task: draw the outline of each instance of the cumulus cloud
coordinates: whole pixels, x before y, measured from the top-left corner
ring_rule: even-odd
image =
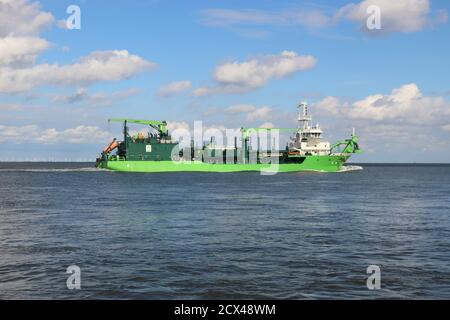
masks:
[[[80,125],[75,127],[62,130],[58,130],[54,128],[43,129],[36,125],[10,126],[0,125],[0,142],[23,143],[28,143],[33,142],[43,144],[52,144],[60,142],[75,144],[86,144],[103,142],[109,138],[109,133],[96,126],[92,126]]]
[[[263,107],[259,108],[258,108],[253,111],[248,113],[247,116],[247,120],[250,121],[260,120],[263,121],[271,119],[271,113],[272,109],[266,106]]]
[[[151,69],[155,64],[140,57],[132,54],[125,50],[95,51],[88,55],[79,59],[74,63],[65,65],[53,64],[35,64],[37,56],[50,47],[50,43],[46,40],[39,37],[40,32],[54,23],[54,18],[50,13],[42,11],[38,2],[29,2],[25,0],[0,0],[0,93],[14,93],[27,91],[39,86],[52,85],[85,86],[95,82],[104,81],[114,81],[127,79],[137,74]]]
[[[154,63],[147,61],[138,56],[130,54],[125,50],[116,50],[112,51],[96,51],[80,59],[76,63],[67,65],[49,64],[42,64],[27,68],[16,69],[8,67],[0,68],[0,93],[11,93],[25,91],[43,85],[88,85],[94,82],[101,81],[114,81],[126,79],[141,72],[148,70],[154,67]]]
[[[296,52],[290,51],[284,51],[277,55],[269,55],[243,62],[231,62],[222,64],[217,67],[214,73],[214,79],[219,82],[228,85],[233,85],[244,86],[254,88],[262,86],[272,78],[280,78],[298,71],[312,68],[315,64],[316,61],[314,57],[310,56],[299,56]]]
[[[396,119],[408,117],[412,117],[412,119],[420,117],[427,110],[423,110],[425,107],[422,100],[422,96],[418,87],[416,84],[411,83],[404,85],[399,88],[393,89],[391,93],[387,95],[379,94],[369,96],[364,99],[355,102],[349,116],[353,118],[366,119],[372,119],[378,121],[389,119]]]
[[[39,2],[28,3],[26,0],[0,0],[0,37],[17,36],[32,36],[37,35],[45,28],[50,26],[55,20],[53,16],[48,12],[41,11]]]
[[[343,7],[336,14],[335,19],[345,19],[355,22],[360,26],[362,30],[370,32],[375,31],[381,33],[404,32],[413,32],[420,31],[432,22],[432,18],[430,15],[430,7],[429,0],[398,0],[394,1],[386,0],[365,0],[355,4],[350,4]],[[366,26],[368,15],[367,8],[372,5],[380,7],[381,21],[381,29],[377,30],[369,30]]]
[[[37,55],[46,50],[50,46],[49,42],[43,39],[34,37],[13,37],[9,36],[9,37],[0,38],[0,67],[6,66],[17,67],[22,67],[34,64]]]
[[[443,9],[432,12],[430,8],[430,0],[364,0],[356,3],[351,3],[342,7],[338,8],[333,12],[325,12],[322,10],[313,10],[306,8],[295,8],[287,10],[272,11],[220,9],[216,8],[206,10],[202,12],[202,22],[206,25],[216,27],[224,27],[232,29],[236,27],[257,26],[271,25],[282,26],[302,26],[310,28],[318,28],[331,27],[342,21],[349,21],[358,25],[360,29],[366,32],[373,32],[376,34],[385,34],[395,32],[416,32],[421,30],[428,26],[434,26],[447,22],[447,12]],[[379,6],[381,13],[381,30],[376,29],[370,30],[366,27],[367,20],[370,15],[367,11],[367,8],[372,5]]]
[[[313,56],[307,55],[299,55],[295,52],[291,51],[284,51],[275,55],[265,55],[242,62],[236,61],[223,63],[217,66],[214,72],[213,77],[217,85],[210,87],[200,87],[193,91],[194,95],[198,96],[202,96],[210,94],[240,92],[246,92],[263,86],[272,79],[277,78],[282,78],[293,74],[297,72],[307,70],[312,68],[316,65],[316,60]]]
[[[187,90],[191,88],[192,85],[190,81],[186,80],[182,80],[184,81],[180,81],[172,82],[164,86],[160,87],[158,91],[157,92],[158,95],[164,97],[168,97],[173,95]]]
[[[388,94],[376,94],[367,96],[363,99],[352,102],[346,101],[336,97],[327,97],[317,103],[315,103],[313,107],[324,112],[341,117],[354,119],[369,120],[373,122],[418,124],[425,125],[437,125],[450,116],[450,103],[441,96],[424,96],[415,83],[406,84],[394,89]]]
[[[445,156],[443,152],[449,148],[450,122],[450,102],[443,96],[427,95],[422,92],[417,84],[409,83],[397,87],[389,92],[381,93],[375,93],[359,99],[329,96],[311,105],[310,110],[314,116],[318,115],[321,122],[327,129],[327,137],[336,132],[343,132],[350,133],[352,127],[356,127],[356,132],[359,137],[363,150],[371,150],[380,154],[380,161],[385,161],[394,156],[396,161],[422,161],[426,158],[423,152],[431,152],[435,155]],[[333,136],[331,140],[336,140],[342,136]]]
[[[346,102],[341,102],[339,98],[331,96],[327,96],[329,97],[326,97],[322,100],[316,103],[315,103],[314,107],[327,113],[332,115],[336,115],[340,112],[339,108]]]

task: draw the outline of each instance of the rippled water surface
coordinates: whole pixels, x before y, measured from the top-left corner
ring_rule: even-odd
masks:
[[[119,173],[92,169],[92,163],[0,163],[0,299],[78,298],[165,299],[279,298],[288,299],[333,298],[450,298],[450,165],[363,165],[364,169],[331,174],[315,173],[289,173],[263,177],[257,173],[175,173],[147,174]],[[366,269],[371,263],[381,267],[381,290],[368,290],[366,286]],[[81,290],[68,290],[66,268],[75,264],[81,268]]]

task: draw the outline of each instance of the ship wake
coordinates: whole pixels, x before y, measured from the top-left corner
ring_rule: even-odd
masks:
[[[345,165],[347,166],[342,166],[342,168],[337,172],[347,172],[363,170],[363,167],[362,166],[350,165]]]

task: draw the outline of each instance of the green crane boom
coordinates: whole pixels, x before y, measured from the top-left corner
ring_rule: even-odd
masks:
[[[351,139],[349,139],[338,141],[332,145],[330,149],[333,152],[338,149],[343,147],[342,151],[339,152],[344,153],[362,153],[362,151],[359,146],[358,143],[358,137],[354,134],[352,134]]]
[[[162,136],[168,136],[167,122],[165,121],[153,120],[144,120],[134,119],[116,118],[112,118],[107,120],[109,121],[107,122],[123,122],[125,127],[126,123],[133,123],[145,125],[148,125],[156,130],[157,130],[161,137]]]

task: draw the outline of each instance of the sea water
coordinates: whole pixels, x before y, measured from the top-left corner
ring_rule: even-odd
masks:
[[[450,298],[450,165],[362,165],[344,168],[341,173],[283,173],[267,176],[256,172],[234,173],[121,173],[94,169],[92,163],[0,163],[0,299],[80,298],[89,299],[226,299],[274,298],[278,299],[365,298]],[[380,289],[370,290],[367,285],[369,264],[379,266]],[[67,281],[71,274],[66,272],[71,265],[80,269],[80,289],[68,289]]]

